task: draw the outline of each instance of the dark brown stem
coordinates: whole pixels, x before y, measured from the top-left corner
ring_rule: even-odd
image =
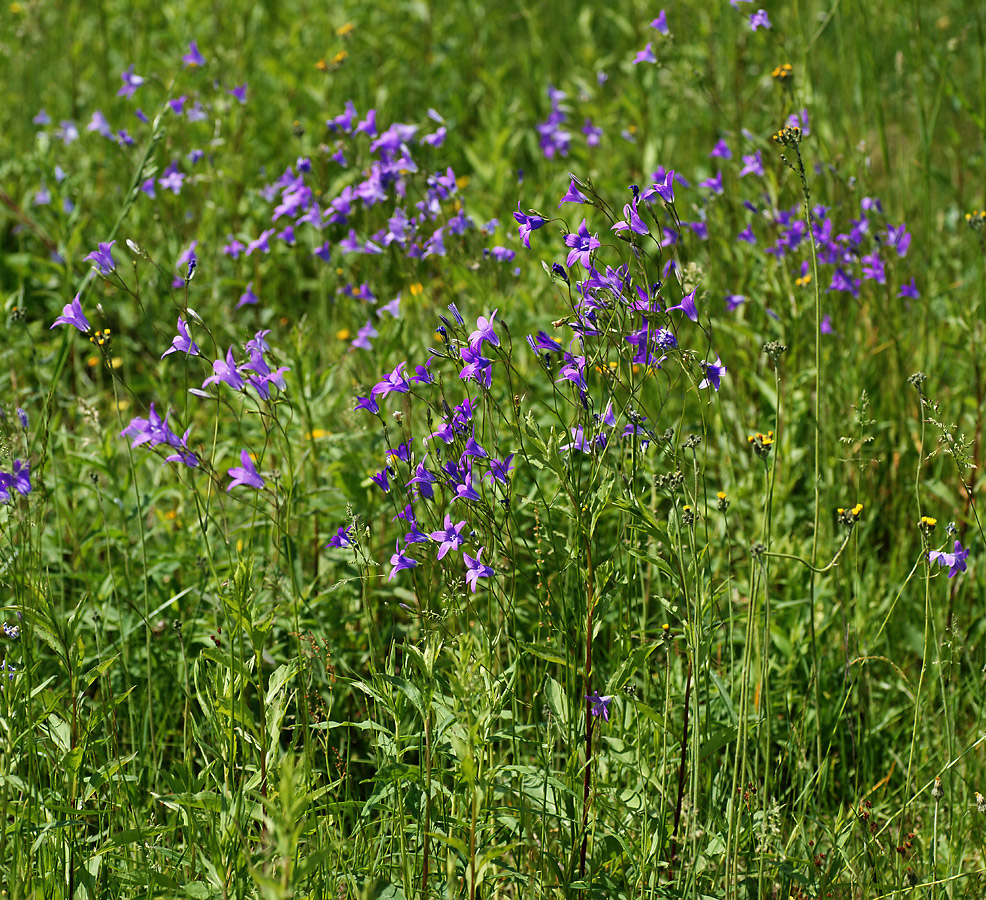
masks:
[[[585,874],[588,837],[588,823],[592,782],[592,730],[593,726],[592,703],[589,699],[592,670],[593,614],[593,571],[591,554],[587,549],[586,584],[586,641],[584,681],[585,709],[585,757],[582,829],[583,835],[580,853],[579,878],[583,878]]]
[[[5,192],[0,189],[0,203],[9,209],[14,216],[26,227],[32,231],[50,252],[57,252],[57,244],[42,228],[39,224],[35,221]]]
[[[429,842],[430,820],[430,803],[431,781],[430,708],[425,716],[425,780],[426,784],[424,834],[423,843],[422,890],[422,898],[427,897],[427,889],[429,869]]]
[[[681,744],[681,753],[678,776],[678,790],[674,818],[674,825],[671,838],[669,852],[669,862],[673,864],[676,856],[678,829],[679,830],[685,786],[688,737],[688,730],[692,666],[689,660],[686,678],[686,686],[684,699],[683,730]]]

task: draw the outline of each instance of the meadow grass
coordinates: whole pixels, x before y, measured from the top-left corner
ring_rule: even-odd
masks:
[[[4,897],[577,897],[981,898],[986,890],[982,463],[986,395],[986,54],[982,10],[973,3],[823,3],[759,4],[636,4],[484,3],[130,2],[63,4],[24,0],[1,15],[0,295],[5,317],[0,428],[0,894]]]

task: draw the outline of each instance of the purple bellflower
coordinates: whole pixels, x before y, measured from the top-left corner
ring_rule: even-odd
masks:
[[[949,566],[950,570],[948,576],[950,578],[955,577],[958,573],[967,571],[967,565],[966,560],[970,552],[968,548],[963,549],[960,540],[955,540],[952,554],[939,551],[930,551],[928,557],[929,563],[938,562],[940,567]]]
[[[98,242],[98,249],[92,252],[84,260],[93,262],[101,274],[105,276],[114,271],[116,267],[115,261],[112,255],[112,247],[115,241],[111,241],[108,243]]]
[[[394,543],[396,552],[392,555],[390,560],[392,567],[391,571],[388,577],[388,581],[392,580],[397,573],[402,570],[416,567],[418,563],[414,559],[404,555],[400,550],[399,541]]]
[[[446,514],[443,529],[429,534],[431,540],[439,544],[437,559],[442,559],[451,550],[457,550],[465,543],[460,533],[467,523],[464,519],[453,526],[451,515]]]
[[[247,450],[243,449],[240,455],[242,466],[232,467],[227,471],[233,480],[227,488],[227,493],[239,485],[245,485],[259,490],[264,487],[265,482],[258,472]]]
[[[481,547],[474,558],[463,552],[463,557],[467,567],[466,578],[467,583],[470,587],[472,592],[475,593],[479,578],[488,578],[493,577],[495,573],[492,567],[481,562],[481,555],[485,547]]]
[[[71,325],[83,333],[87,333],[91,331],[91,326],[88,320],[82,311],[81,306],[80,294],[77,294],[71,303],[64,306],[62,313],[50,327],[52,329],[59,325],[64,324]]]
[[[213,375],[204,380],[202,388],[214,383],[224,382],[235,390],[244,390],[244,382],[238,371],[233,355],[233,350],[231,346],[227,352],[225,360],[214,360],[213,365]]]
[[[575,262],[579,262],[587,269],[591,269],[591,255],[594,250],[601,246],[601,242],[588,231],[585,218],[583,220],[577,233],[565,235],[565,243],[570,249],[565,266],[571,268]]]
[[[192,356],[200,355],[199,348],[195,342],[191,340],[186,321],[183,318],[179,317],[177,325],[178,334],[173,339],[172,346],[162,354],[162,359],[166,356],[176,352],[180,352]]]
[[[609,708],[614,696],[601,696],[597,690],[590,695],[585,695],[585,699],[590,702],[590,714],[597,717],[602,716],[603,720],[608,723],[609,719]]]
[[[530,249],[530,236],[531,232],[540,228],[546,224],[547,220],[537,215],[526,215],[520,211],[520,203],[518,200],[518,211],[513,213],[513,215],[519,226],[519,235],[526,248]]]
[[[343,548],[352,546],[350,535],[353,527],[340,526],[337,531],[329,540],[325,547]]]
[[[492,347],[500,347],[500,341],[498,336],[493,329],[493,322],[496,317],[498,310],[495,310],[489,317],[479,316],[477,320],[476,330],[471,333],[469,337],[469,342],[472,348],[478,351],[484,341],[488,342]]]
[[[726,374],[727,368],[721,364],[721,361],[717,354],[716,363],[710,363],[707,362],[703,364],[705,376],[698,385],[699,390],[712,386],[717,393],[720,388],[721,377]]]
[[[182,56],[182,62],[185,67],[198,67],[206,65],[206,60],[199,50],[196,41],[192,40],[189,44],[189,52]]]

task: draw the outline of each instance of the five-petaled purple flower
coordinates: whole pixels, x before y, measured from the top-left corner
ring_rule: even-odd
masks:
[[[243,449],[240,455],[242,466],[231,467],[228,471],[233,480],[227,488],[227,493],[239,485],[245,485],[259,490],[264,487],[265,482],[258,472],[247,450]]]
[[[488,578],[493,577],[495,573],[492,567],[481,562],[481,555],[485,547],[482,547],[478,550],[475,558],[470,556],[469,554],[463,553],[463,557],[467,567],[466,580],[473,593],[475,593],[479,578]]]
[[[235,390],[244,390],[244,381],[239,373],[234,359],[232,345],[227,352],[225,360],[214,360],[213,365],[214,374],[205,379],[202,385],[203,389],[209,385],[215,383],[224,382]]]
[[[635,196],[632,203],[624,206],[625,220],[616,222],[613,226],[611,230],[618,232],[629,230],[640,235],[645,235],[649,234],[648,226],[641,219],[637,210],[638,200]]]
[[[453,525],[450,515],[446,513],[443,530],[430,533],[429,538],[439,544],[437,559],[441,559],[451,550],[458,550],[465,543],[460,533],[466,524],[465,519]]]
[[[705,376],[698,385],[699,390],[712,386],[717,393],[719,391],[721,378],[727,372],[727,368],[721,364],[718,354],[715,363],[703,363]]]
[[[928,557],[929,563],[938,562],[940,567],[949,566],[950,570],[948,576],[950,578],[955,577],[959,572],[963,572],[967,570],[966,560],[970,552],[968,548],[963,549],[960,541],[955,539],[953,553],[947,553],[940,551],[930,551]]]
[[[378,396],[385,396],[392,392],[407,393],[410,389],[410,384],[404,376],[404,370],[407,364],[405,360],[399,364],[392,372],[384,376],[383,380],[374,385],[370,393],[374,398]]]
[[[417,566],[417,561],[403,554],[400,550],[399,541],[394,543],[396,552],[392,555],[390,560],[392,568],[387,580],[392,580],[395,574],[403,569],[409,569]]]
[[[664,9],[662,9],[654,20],[649,24],[661,34],[665,36],[669,35],[669,29],[666,18],[666,13]]]
[[[601,696],[597,690],[590,695],[585,695],[585,699],[590,702],[590,713],[594,716],[601,716],[605,722],[609,722],[609,708],[614,696]]]
[[[11,484],[20,495],[25,496],[31,492],[32,488],[30,477],[30,465],[29,461],[22,462],[19,458],[14,460],[11,480]]]
[[[601,242],[587,230],[586,219],[583,219],[577,233],[565,235],[565,243],[570,249],[566,263],[570,269],[575,262],[579,262],[587,269],[591,269],[591,255],[593,250],[601,246]]]
[[[518,200],[518,211],[513,213],[513,215],[519,226],[519,235],[526,248],[530,248],[530,236],[531,232],[540,228],[546,224],[547,220],[537,215],[526,215],[520,211],[520,203]]]
[[[489,317],[479,316],[477,320],[476,330],[471,333],[469,337],[469,342],[472,348],[478,351],[482,345],[483,341],[487,341],[491,346],[497,347],[501,344],[498,336],[493,329],[493,322],[496,317],[498,310],[495,310]]]

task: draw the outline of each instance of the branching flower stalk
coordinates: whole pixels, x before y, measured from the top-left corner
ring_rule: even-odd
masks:
[[[796,127],[783,127],[772,137],[775,142],[793,151],[795,159],[793,163],[782,154],[783,163],[797,173],[801,185],[804,204],[804,212],[811,255],[815,318],[814,325],[814,506],[811,563],[813,568],[817,563],[819,526],[820,520],[820,490],[821,468],[820,443],[821,349],[821,294],[818,273],[817,244],[811,218],[810,201],[811,196],[800,146],[803,137],[801,129]],[[821,772],[822,764],[821,693],[818,666],[818,649],[815,625],[815,571],[812,567],[809,596],[810,606],[809,624],[813,663],[815,668],[814,676],[816,727],[816,770]]]

